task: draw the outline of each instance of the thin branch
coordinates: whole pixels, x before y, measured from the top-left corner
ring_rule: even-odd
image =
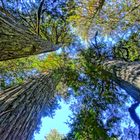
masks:
[[[40,28],[40,21],[42,12],[42,8],[45,1],[46,0],[42,0],[40,3],[37,14],[37,18],[36,31],[39,36]]]
[[[35,30],[36,30],[36,26],[32,19],[32,17],[30,13],[27,9],[27,8],[25,8],[28,15],[30,19],[29,19],[32,24],[32,25],[29,23],[33,28]],[[24,6],[26,7],[26,5],[23,1]]]
[[[4,0],[1,0],[1,2],[3,9],[5,9],[5,5],[3,1]]]

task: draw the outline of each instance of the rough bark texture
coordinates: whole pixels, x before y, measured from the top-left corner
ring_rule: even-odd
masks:
[[[133,98],[139,102],[140,102],[140,62],[129,62],[129,63],[124,61],[114,60],[110,61],[107,61],[103,63],[104,67],[104,70],[109,73],[111,74],[110,77],[112,79],[121,87],[127,91],[127,93],[129,93]]]
[[[37,35],[34,34],[29,31],[29,29],[19,23],[19,21],[17,21],[1,12],[0,13],[0,61],[5,60],[19,58],[42,53],[53,51],[57,50],[60,46],[57,46],[48,41],[41,38]]]
[[[53,80],[52,76],[42,75],[37,78],[23,84],[23,85],[8,89],[1,93],[0,94],[0,139],[3,140],[30,140],[36,127],[37,127],[37,122],[40,120],[42,111],[48,106],[49,107],[51,103],[52,105],[52,101],[54,98],[55,88],[57,84],[57,80]]]

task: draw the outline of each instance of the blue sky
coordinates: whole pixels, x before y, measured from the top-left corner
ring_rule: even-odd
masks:
[[[65,122],[67,122],[68,119],[69,121],[69,117],[67,116],[71,115],[72,112],[71,112],[69,108],[70,104],[66,104],[63,100],[60,102],[61,108],[62,109],[56,110],[56,115],[52,118],[54,119],[47,117],[42,118],[42,126],[39,132],[40,133],[35,133],[34,136],[35,140],[44,140],[44,136],[46,136],[50,131],[50,130],[54,128],[58,130],[59,133],[63,134],[67,134],[69,131],[70,130],[68,126]]]
[[[136,109],[136,112],[138,115],[140,119],[140,104]]]

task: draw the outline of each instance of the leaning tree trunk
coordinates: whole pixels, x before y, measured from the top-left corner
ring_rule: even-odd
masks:
[[[32,33],[31,32],[28,28],[20,24],[19,25],[19,21],[17,21],[5,14],[1,12],[0,13],[0,61],[24,57],[31,55],[33,55],[43,53],[57,50],[60,46],[57,46],[48,41],[41,38],[39,36]]]
[[[125,90],[126,90],[126,92],[132,96],[136,101],[140,102],[140,62],[128,62],[117,60],[108,60],[103,63],[104,70],[103,72],[109,75],[110,79],[114,80],[119,86]]]
[[[140,121],[139,117],[136,112],[135,109],[136,111],[136,109],[139,105],[138,101],[137,103],[132,104],[130,108],[129,107],[129,112],[132,119],[133,119],[134,123],[138,125],[139,131],[138,136],[139,140],[140,140]]]
[[[37,125],[40,119],[42,111],[47,109],[47,105],[49,107],[53,104],[55,89],[58,80],[54,80],[54,78],[52,78],[52,75],[46,76],[48,75],[42,75],[37,78],[25,83],[22,85],[12,88],[10,88],[1,93],[0,94],[0,139],[3,140],[30,140]]]

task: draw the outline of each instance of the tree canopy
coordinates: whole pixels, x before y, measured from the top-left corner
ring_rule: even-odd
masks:
[[[64,136],[62,134],[58,134],[60,133],[55,129],[52,129],[49,134],[44,138],[47,140],[62,140]]]
[[[109,140],[125,139],[128,138],[138,140],[138,128],[130,123],[133,121],[140,129],[138,116],[135,112],[136,107],[134,106],[139,104],[140,100],[140,44],[139,40],[140,36],[139,31],[140,28],[139,21],[140,6],[139,1],[133,0],[115,0],[50,0],[15,0],[0,0],[0,92],[0,103],[4,106],[0,108],[0,115],[5,120],[0,120],[5,123],[0,130],[5,131],[7,126],[4,115],[10,116],[10,109],[14,113],[21,109],[19,116],[23,113],[28,120],[23,111],[27,109],[26,105],[29,105],[30,111],[34,110],[36,114],[40,113],[36,122],[41,119],[41,110],[43,113],[43,107],[47,104],[47,111],[51,113],[49,109],[55,110],[57,107],[55,98],[60,96],[68,102],[72,95],[77,100],[71,107],[73,115],[68,123],[71,129],[67,136],[62,136],[54,129],[46,137],[47,140],[55,139],[82,140],[100,140],[104,139]],[[34,104],[35,100],[39,99],[39,93],[43,96],[48,95],[48,97],[40,98],[45,103],[41,106],[38,100],[38,106]],[[25,106],[22,104],[22,99],[29,98],[31,102],[25,102]],[[35,117],[28,114],[31,117],[27,124],[31,124]],[[129,123],[126,127],[121,127],[125,121]],[[44,81],[42,77],[46,77],[51,83]],[[32,93],[30,96],[28,95],[24,98],[24,93]],[[128,109],[127,103],[130,105],[130,101],[133,105]],[[24,129],[21,133],[24,138]],[[9,136],[10,140],[10,134],[7,134],[4,138]],[[44,117],[50,113],[44,113]],[[46,76],[53,75],[48,79]],[[45,86],[51,84],[50,88]],[[37,122],[34,127],[38,126]],[[28,83],[27,88],[25,83]],[[48,102],[52,99],[51,103]],[[13,134],[16,129],[11,133]],[[18,87],[20,90],[18,93]],[[19,97],[22,97],[20,101]],[[32,84],[34,81],[35,85]],[[52,91],[53,95],[50,94]]]

